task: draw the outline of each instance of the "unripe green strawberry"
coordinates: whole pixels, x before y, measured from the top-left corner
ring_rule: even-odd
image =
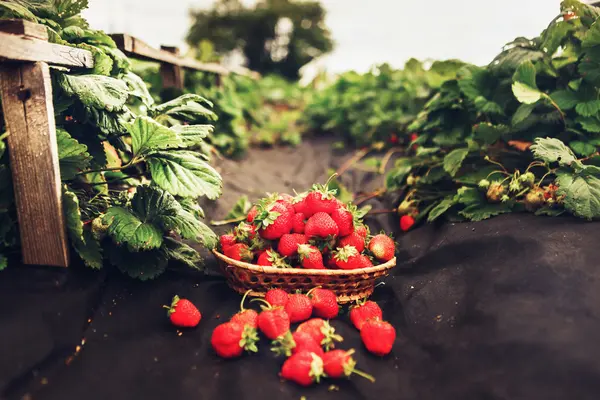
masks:
[[[528,187],[532,187],[535,181],[535,176],[534,174],[530,172],[527,172],[519,177],[520,180],[524,185]]]
[[[505,189],[502,183],[500,182],[492,182],[489,187],[487,191],[486,196],[489,202],[494,203],[498,203],[501,201],[502,197],[505,193]]]
[[[524,201],[525,207],[529,212],[534,212],[543,206],[545,202],[544,190],[536,186],[529,191],[526,195]]]

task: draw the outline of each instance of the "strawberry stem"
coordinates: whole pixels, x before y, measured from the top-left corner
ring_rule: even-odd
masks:
[[[315,289],[320,288],[321,288],[320,284],[319,286],[317,286],[309,290],[306,294],[306,296],[309,296]]]
[[[338,172],[334,172],[328,179],[325,184],[324,187],[328,187],[329,183],[340,174],[336,173]]]
[[[371,375],[370,375],[365,372],[355,369],[353,369],[352,372],[372,382],[373,383],[375,382],[375,378]]]
[[[245,311],[246,309],[244,307],[244,303],[247,296],[251,291],[251,289],[245,292],[242,298],[240,305],[240,309],[241,311]]]
[[[267,307],[262,306],[264,310],[265,309],[272,309],[273,307],[269,302],[261,298],[256,298],[249,301],[252,302],[258,302],[263,303],[267,305]]]

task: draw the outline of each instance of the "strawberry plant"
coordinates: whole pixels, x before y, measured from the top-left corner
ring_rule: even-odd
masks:
[[[600,76],[596,73],[600,63],[600,10],[573,0],[566,0],[561,3],[561,12],[536,39],[516,38],[487,67],[463,66],[452,79],[446,80],[406,129],[416,134],[406,155],[396,161],[395,168],[386,176],[386,188],[398,192],[398,213],[414,219],[406,227],[422,219],[433,221],[444,215],[454,220],[480,220],[504,213],[524,210],[546,215],[557,215],[565,211],[586,219],[600,218],[600,170],[597,166],[600,141]]]
[[[119,51],[111,38],[102,32],[91,29],[79,13],[87,6],[87,0],[73,1],[54,0],[50,2],[0,1],[0,18],[23,18],[46,25],[52,42],[89,50],[94,55],[95,67],[91,70],[68,70],[64,68],[52,68],[52,75],[58,151],[68,232],[72,247],[87,266],[98,269],[107,263],[116,266],[126,274],[143,280],[152,278],[163,272],[171,260],[197,269],[201,260],[199,254],[182,240],[198,242],[209,248],[215,247],[217,237],[201,220],[205,215],[196,200],[202,196],[215,200],[221,193],[222,183],[219,173],[209,164],[210,144],[213,128],[208,122],[216,119],[211,102],[200,96],[187,94],[162,104],[156,104],[141,78],[132,72],[130,60]],[[8,160],[3,141],[8,133],[0,134],[0,269],[7,265],[6,256],[18,252],[18,235]]]

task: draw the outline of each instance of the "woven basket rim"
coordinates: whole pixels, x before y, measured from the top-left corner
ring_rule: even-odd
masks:
[[[222,261],[230,265],[244,269],[262,273],[272,273],[282,275],[306,275],[306,274],[322,276],[360,275],[373,273],[393,268],[396,264],[396,256],[385,263],[370,267],[350,270],[322,269],[287,268],[280,268],[268,266],[261,266],[232,259],[214,249],[212,251],[215,256]]]

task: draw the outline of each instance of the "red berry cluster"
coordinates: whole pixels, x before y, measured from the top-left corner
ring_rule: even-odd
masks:
[[[334,349],[335,343],[344,340],[327,321],[338,316],[339,308],[335,293],[321,288],[314,288],[306,294],[296,293],[289,294],[281,289],[271,289],[266,294],[265,299],[252,300],[264,303],[261,313],[243,307],[245,296],[242,300],[241,310],[228,321],[216,327],[211,338],[212,347],[219,356],[226,358],[239,357],[244,351],[257,352],[258,330],[264,336],[272,341],[272,352],[286,357],[280,372],[281,377],[305,386],[318,382],[323,378],[339,378],[357,374],[374,382],[373,377],[355,368],[356,362],[352,356],[354,349],[346,350]],[[396,334],[394,328],[388,323],[381,320],[382,312],[375,302],[367,301],[351,308],[350,317],[353,324],[361,330],[361,338],[368,351],[381,356],[390,353]],[[291,328],[292,323],[300,323],[293,332]]]
[[[249,212],[245,222],[241,222],[233,231],[220,237],[220,249],[227,256],[235,260],[255,263],[259,265],[286,268],[292,267],[310,269],[355,269],[373,266],[373,258],[379,262],[386,262],[394,257],[395,245],[391,238],[383,234],[370,237],[368,230],[359,217],[357,208],[351,204],[345,204],[335,198],[335,190],[330,190],[327,185],[314,185],[312,190],[293,197],[286,194],[280,195],[276,194],[260,200]]]

